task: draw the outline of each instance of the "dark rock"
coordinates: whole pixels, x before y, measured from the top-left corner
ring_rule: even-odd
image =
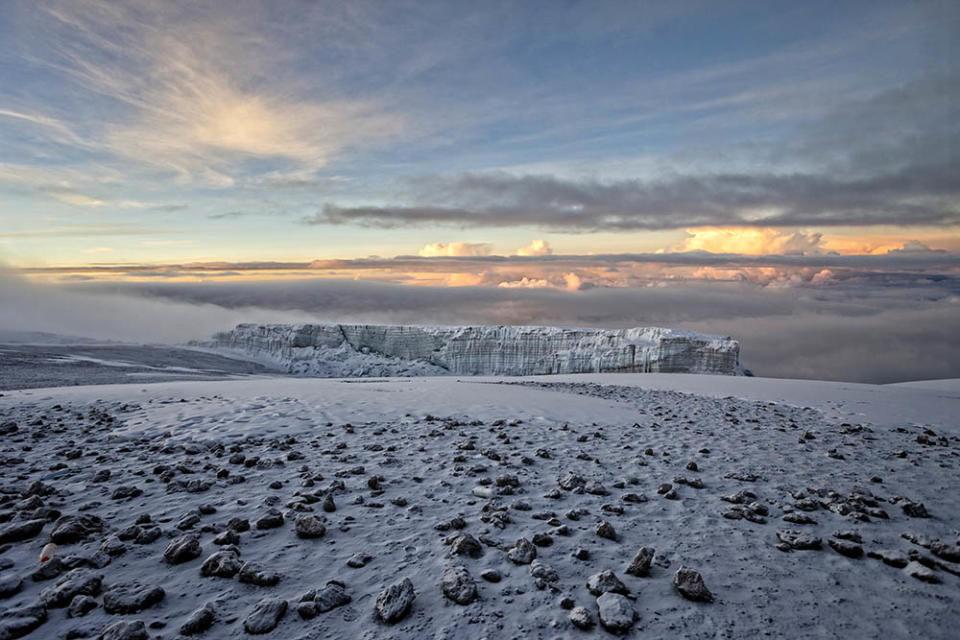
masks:
[[[43,604],[49,608],[60,608],[68,606],[74,597],[78,595],[96,596],[100,591],[103,577],[83,568],[78,568],[71,571],[58,579],[55,584],[41,591],[40,598]]]
[[[447,567],[444,572],[441,585],[443,594],[449,599],[459,604],[464,605],[469,604],[475,600],[477,596],[477,586],[466,567],[459,565]]]
[[[41,532],[46,523],[46,519],[33,519],[35,520],[20,521],[8,524],[0,529],[0,544],[24,541],[33,538]]]
[[[288,603],[285,599],[277,598],[265,598],[257,603],[244,621],[244,628],[248,634],[262,634],[270,632],[275,628],[286,614],[288,607]]]
[[[513,547],[507,551],[507,555],[510,560],[516,564],[530,564],[537,556],[537,552],[536,547],[525,538],[518,539]]]
[[[269,509],[266,514],[259,518],[256,522],[257,529],[263,530],[277,528],[282,526],[284,522],[284,518],[281,512],[276,509]]]
[[[298,537],[304,539],[315,539],[324,536],[326,528],[323,522],[315,516],[308,514],[301,514],[296,517],[295,522],[295,532]]]
[[[72,618],[82,617],[98,606],[97,602],[94,598],[87,595],[76,595],[71,601],[67,610],[67,615]]]
[[[595,531],[597,536],[614,541],[617,541],[618,537],[614,527],[610,522],[604,520],[599,522],[596,526]]]
[[[831,538],[828,541],[829,546],[842,555],[852,558],[859,558],[863,556],[863,548],[859,545],[849,541]]]
[[[473,536],[469,534],[457,534],[452,539],[450,543],[451,548],[450,555],[466,555],[475,558],[480,558],[483,554],[483,548],[479,541]]]
[[[241,568],[241,562],[239,557],[235,550],[231,549],[216,552],[209,556],[203,563],[201,567],[201,575],[205,577],[213,577],[231,578],[239,572]]]
[[[680,594],[688,600],[692,600],[696,602],[713,602],[713,595],[703,582],[703,577],[698,572],[681,566],[673,576],[673,585]]]
[[[47,610],[40,604],[32,604],[6,610],[0,613],[0,638],[13,640],[27,635],[42,625],[47,619]]]
[[[625,572],[630,575],[638,577],[645,577],[649,575],[650,568],[655,552],[654,548],[641,547],[636,554]]]
[[[22,589],[22,580],[18,575],[11,574],[7,575],[0,575],[0,599],[6,599],[18,594]]]
[[[395,623],[402,619],[409,611],[416,597],[413,584],[407,577],[402,580],[389,586],[378,595],[376,602],[376,612],[380,619],[389,624]]]
[[[486,569],[480,573],[480,577],[485,580],[492,583],[498,583],[502,578],[501,573],[494,569]]]
[[[178,632],[182,635],[194,635],[202,633],[211,627],[216,617],[215,611],[212,604],[208,603],[191,613],[187,620],[181,626]]]
[[[158,604],[165,596],[164,588],[153,585],[145,585],[138,582],[132,582],[127,584],[115,585],[105,591],[103,597],[103,607],[106,612],[112,614],[134,614]]]
[[[202,554],[202,548],[196,535],[189,534],[180,537],[170,542],[164,550],[164,559],[170,564],[180,564],[194,559],[198,557]]]
[[[54,523],[51,535],[51,541],[57,544],[73,544],[92,536],[99,534],[103,531],[104,523],[102,519],[93,515],[83,514],[65,516],[61,517]]]
[[[279,582],[281,577],[279,573],[266,570],[260,565],[255,563],[247,562],[240,568],[239,580],[240,582],[263,587],[270,587],[274,586]]]
[[[335,581],[331,581],[322,589],[317,592],[313,600],[318,613],[325,613],[337,607],[342,606],[351,602],[351,596],[345,592],[345,588],[343,584]]]
[[[118,621],[106,626],[98,637],[98,640],[149,640],[149,635],[143,622],[139,621]]]

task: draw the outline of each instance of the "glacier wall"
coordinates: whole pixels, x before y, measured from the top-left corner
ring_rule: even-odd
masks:
[[[738,375],[742,372],[739,361],[739,342],[727,337],[660,328],[594,329],[529,326],[400,326],[345,324],[241,324],[232,330],[215,334],[211,339],[190,345],[254,360],[292,374],[333,377],[419,375],[495,375],[514,376],[552,374],[619,372],[666,372]]]

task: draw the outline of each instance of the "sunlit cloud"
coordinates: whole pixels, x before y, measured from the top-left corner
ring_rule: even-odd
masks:
[[[793,232],[769,228],[717,227],[686,229],[688,236],[676,249],[680,251],[707,251],[713,253],[731,253],[753,255],[807,253],[820,251],[823,233]]]
[[[482,256],[489,255],[492,250],[492,246],[488,243],[480,243],[458,242],[442,243],[438,242],[425,245],[417,254],[422,257],[453,257]]]
[[[525,247],[518,249],[516,255],[521,256],[538,256],[549,255],[553,253],[552,249],[547,241],[540,239],[532,240],[531,244]]]

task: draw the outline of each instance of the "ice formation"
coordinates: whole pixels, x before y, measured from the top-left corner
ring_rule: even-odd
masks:
[[[332,377],[419,375],[527,375],[620,372],[665,372],[739,375],[742,371],[739,361],[739,342],[729,337],[660,328],[594,329],[533,326],[402,326],[343,324],[241,324],[232,330],[215,334],[210,340],[195,342],[192,346],[250,359],[296,375]]]

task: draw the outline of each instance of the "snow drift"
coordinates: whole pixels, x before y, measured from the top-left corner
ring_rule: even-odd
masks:
[[[739,361],[739,342],[728,337],[661,328],[601,329],[565,328],[534,326],[400,326],[351,324],[241,324],[232,330],[215,334],[210,340],[191,342],[191,346],[214,350],[254,360],[293,374],[328,377],[415,375],[527,375],[625,372],[702,373],[736,375],[742,373]]]

